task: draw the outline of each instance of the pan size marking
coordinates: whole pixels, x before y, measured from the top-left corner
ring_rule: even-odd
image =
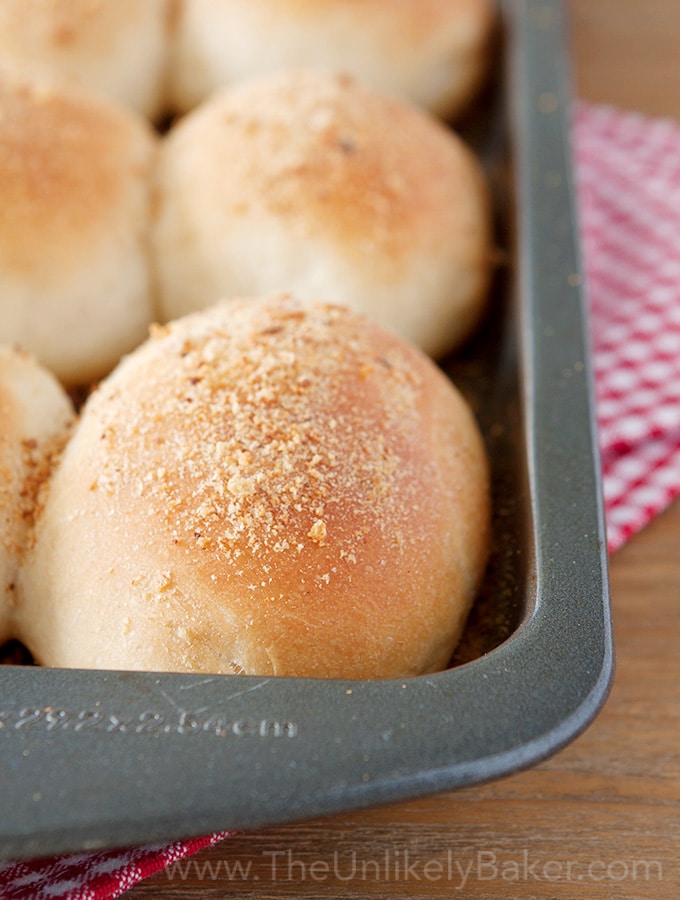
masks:
[[[254,738],[292,738],[298,735],[298,725],[292,721],[266,718],[234,718],[219,712],[178,710],[170,715],[152,710],[145,710],[137,714],[113,714],[96,709],[74,710],[47,706],[43,707],[24,707],[17,710],[0,710],[0,729],[56,731],[67,731],[71,733],[96,732],[114,734],[158,735],[211,735],[219,737]]]

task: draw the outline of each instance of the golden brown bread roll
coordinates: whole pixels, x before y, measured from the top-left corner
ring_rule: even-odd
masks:
[[[280,68],[303,67],[347,72],[379,91],[401,97],[442,116],[458,115],[477,90],[488,61],[489,40],[494,18],[494,3],[486,0],[300,0],[186,0],[180,7],[171,77],[172,106],[183,111],[191,109],[219,87]]]
[[[57,470],[21,578],[20,636],[40,663],[57,666],[313,676],[382,677],[411,675],[444,667],[457,640],[484,567],[488,537],[487,467],[481,439],[465,402],[438,368],[426,356],[345,307],[310,305],[282,296],[252,301],[231,300],[156,330],[150,341],[125,359],[91,396]]]
[[[108,372],[122,355],[144,339],[153,316],[149,251],[150,192],[149,173],[157,142],[144,120],[96,95],[50,81],[25,79],[3,71],[0,75],[0,342],[17,344],[33,354],[67,384],[85,383]]]
[[[155,117],[162,111],[166,86],[169,44],[170,0],[3,0],[0,4],[0,57],[5,65],[11,64],[30,76],[40,75],[67,79],[98,92],[149,117]]]
[[[491,264],[490,214],[486,188],[479,164],[459,138],[424,112],[371,91],[350,78],[295,70],[264,77],[221,92],[181,121],[162,142],[158,181],[158,203],[154,237],[162,316],[174,319],[223,296],[259,296],[282,290],[347,304],[437,357],[468,337],[483,311]]]
[[[6,346],[0,346],[0,642],[12,637],[17,575],[30,533],[41,491],[47,480],[54,455],[63,445],[74,415],[70,401],[54,377],[27,355]]]

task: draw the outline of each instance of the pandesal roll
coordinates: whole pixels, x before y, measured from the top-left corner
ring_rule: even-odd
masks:
[[[269,75],[221,92],[178,123],[163,140],[158,171],[156,215],[153,236],[161,312],[165,319],[175,319],[223,296],[260,296],[281,290],[347,304],[436,357],[459,345],[473,330],[484,310],[492,258],[488,190],[478,161],[458,137],[432,117],[407,104],[383,96],[346,77],[299,70]]]
[[[122,355],[144,339],[154,312],[148,243],[151,210],[150,171],[158,141],[146,122],[130,111],[110,103],[98,95],[50,80],[29,80],[3,69],[0,76],[0,341],[21,345],[69,385],[88,382],[108,372]]]
[[[489,61],[491,35],[494,19],[494,4],[487,0],[302,0],[186,0],[179,8],[171,75],[172,106],[183,112],[195,107],[219,87],[281,68],[308,67],[325,72],[338,70],[351,74],[376,90],[413,102],[439,115],[451,117],[460,113],[477,91]]]
[[[18,570],[31,537],[31,530],[55,456],[66,440],[74,415],[70,400],[54,377],[36,363],[33,358],[8,346],[0,346],[0,642],[14,636],[14,621]]]
[[[89,398],[57,471],[36,530],[36,541],[22,572],[20,636],[40,663],[57,666],[328,677],[402,677],[445,667],[458,637],[484,568],[488,539],[487,467],[483,445],[469,408],[442,372],[421,352],[344,306],[303,303],[287,295],[254,300],[231,300],[156,329],[150,341],[128,356]]]
[[[152,119],[164,110],[172,5],[173,0],[43,0],[3,0],[0,4],[0,57],[6,65],[12,64],[30,77],[38,75],[70,80],[79,85],[98,92]]]

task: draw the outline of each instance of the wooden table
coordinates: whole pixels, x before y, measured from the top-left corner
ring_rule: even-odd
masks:
[[[140,884],[126,898],[286,898],[451,898],[609,898],[679,898],[680,889],[680,504],[675,505],[613,557],[611,569],[617,672],[611,697],[597,721],[567,749],[530,771],[481,787],[329,819],[236,836]],[[669,0],[572,0],[574,50],[581,97],[680,119],[680,2]]]

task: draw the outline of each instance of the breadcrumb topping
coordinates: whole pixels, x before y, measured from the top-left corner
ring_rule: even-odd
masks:
[[[285,295],[273,301],[233,301],[153,331],[153,339],[92,396],[86,408],[87,417],[96,416],[101,426],[98,476],[91,489],[109,492],[115,506],[127,491],[145,505],[150,518],[166,522],[174,545],[192,552],[207,552],[239,574],[240,557],[263,557],[263,587],[272,582],[271,558],[329,547],[343,565],[355,565],[365,537],[376,529],[387,546],[399,554],[408,537],[404,529],[417,498],[410,478],[409,453],[417,440],[419,374],[396,342],[383,339],[384,353],[361,331],[365,320],[337,306],[304,307]]]

